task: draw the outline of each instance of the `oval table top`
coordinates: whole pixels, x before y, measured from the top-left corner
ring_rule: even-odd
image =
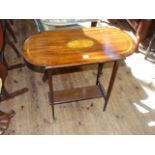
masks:
[[[101,63],[106,62],[122,59],[132,54],[136,50],[136,45],[130,35],[125,32],[121,30],[116,28],[102,27],[95,28],[85,28],[79,29],[59,30],[47,31],[35,34],[31,36],[25,41],[23,49],[23,55],[26,61],[33,65],[53,68],[57,68],[71,66],[75,66],[85,64]]]

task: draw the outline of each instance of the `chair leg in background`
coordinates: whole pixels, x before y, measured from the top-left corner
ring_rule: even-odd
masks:
[[[16,44],[17,43],[17,39],[11,26],[9,22],[7,20],[6,23],[6,27],[8,31],[14,40]]]

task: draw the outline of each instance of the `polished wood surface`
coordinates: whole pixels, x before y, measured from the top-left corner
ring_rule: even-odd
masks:
[[[77,88],[67,90],[63,90],[55,91],[54,94],[54,104],[58,104],[68,102],[78,101],[83,100],[95,98],[102,97],[101,91],[100,90],[98,86],[89,86],[91,87]]]
[[[48,31],[39,33],[32,36],[28,38],[25,42],[23,49],[24,53],[23,52],[24,57],[29,63],[40,66],[55,68],[71,66],[75,66],[75,65],[95,63],[112,61],[120,59],[132,54],[135,50],[136,46],[130,35],[116,28],[101,27],[99,28],[85,28],[81,29],[63,30]]]

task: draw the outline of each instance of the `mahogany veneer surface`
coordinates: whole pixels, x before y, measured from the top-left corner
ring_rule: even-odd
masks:
[[[86,28],[80,29],[62,30],[58,30],[42,32],[37,34],[33,35],[26,40],[23,48],[24,54],[23,52],[24,57],[29,63],[40,66],[49,66],[52,68],[57,68],[62,67],[73,66],[81,64],[86,64],[104,62],[113,61],[127,56],[131,54],[135,51],[136,45],[131,37],[125,32],[115,28],[100,27],[98,28]]]
[[[101,91],[100,90],[98,86],[92,86],[90,87],[78,88],[67,90],[55,91],[54,94],[54,104],[64,103],[65,102],[69,102],[81,100],[89,99],[93,98],[102,97]]]

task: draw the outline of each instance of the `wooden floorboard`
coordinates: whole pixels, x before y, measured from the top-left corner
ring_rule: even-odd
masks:
[[[49,90],[48,83],[42,81],[42,73],[36,72],[26,66],[20,69],[13,70],[9,71],[9,74],[7,78],[6,85],[10,92],[24,87],[28,87],[29,91],[26,93],[13,99],[0,103],[0,109],[7,112],[11,109],[15,109],[16,114],[12,120],[9,128],[5,134],[155,134],[155,105],[154,107],[155,95],[155,65],[145,60],[144,59],[144,55],[140,53],[136,53],[124,61],[120,66],[106,113],[102,111],[104,102],[103,103],[103,98],[87,100],[83,101],[78,101],[78,104],[71,103],[67,104],[63,104],[55,106],[56,117],[57,117],[56,121],[52,121],[52,115],[51,108],[49,105],[48,94]],[[95,79],[97,72],[97,66],[95,65],[82,67],[82,72],[74,72],[66,74],[57,74],[53,76],[54,90],[58,90],[85,87],[95,84]],[[14,25],[15,31],[18,40],[17,47],[22,54],[22,46],[26,38],[37,32],[35,25],[33,20],[16,20]],[[6,57],[9,64],[14,64],[18,62],[23,62],[23,60],[16,57],[16,56],[10,47],[6,46]],[[108,80],[110,76],[112,64],[106,64],[101,79],[102,84],[107,88]],[[148,72],[151,68],[152,72]]]

